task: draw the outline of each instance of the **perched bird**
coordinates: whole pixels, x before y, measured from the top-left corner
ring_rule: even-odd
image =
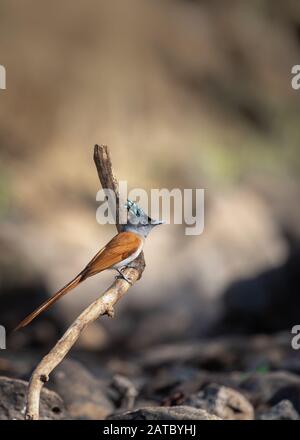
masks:
[[[113,269],[118,271],[119,277],[124,279],[130,283],[130,281],[122,272],[126,267],[130,267],[130,263],[141,253],[146,238],[153,227],[165,223],[162,221],[152,220],[138,205],[129,199],[125,205],[128,210],[128,218],[127,223],[123,226],[123,230],[114,237],[102,248],[78,275],[30,314],[14,329],[17,330],[27,325],[36,317],[41,313],[46,310],[59,299],[86,279],[107,269]]]

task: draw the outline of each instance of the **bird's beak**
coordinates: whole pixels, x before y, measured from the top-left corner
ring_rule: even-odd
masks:
[[[152,220],[151,224],[155,226],[157,225],[166,224],[166,222],[162,220]]]

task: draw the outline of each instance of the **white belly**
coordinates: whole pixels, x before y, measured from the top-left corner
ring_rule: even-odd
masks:
[[[127,258],[119,263],[115,264],[113,267],[112,265],[112,269],[119,269],[125,266],[126,266],[134,260],[134,259],[138,257],[138,256],[141,252],[142,251],[144,242],[142,240],[140,246],[137,251]]]

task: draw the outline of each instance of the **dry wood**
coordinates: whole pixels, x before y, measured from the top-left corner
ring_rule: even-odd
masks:
[[[35,420],[39,420],[39,412],[40,394],[43,386],[49,379],[50,374],[64,358],[75,343],[86,326],[93,322],[100,316],[106,314],[112,318],[114,315],[114,306],[128,290],[131,286],[125,279],[116,279],[110,287],[100,297],[85,309],[71,325],[64,334],[46,356],[42,359],[33,372],[28,387],[25,419]],[[96,145],[94,151],[94,159],[102,187],[110,189],[115,192],[118,209],[119,203],[119,198],[117,181],[113,174],[111,161],[108,148],[107,146],[100,146]],[[124,269],[124,273],[133,285],[142,275],[145,265],[143,253],[141,253],[131,266],[135,266]],[[119,218],[117,214],[116,221],[116,226],[119,232],[121,230],[121,226],[118,221]]]

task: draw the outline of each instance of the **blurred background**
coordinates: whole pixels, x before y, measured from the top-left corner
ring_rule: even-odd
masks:
[[[299,354],[290,348],[290,330],[299,320],[299,244],[300,227],[299,182],[300,94],[291,87],[291,68],[300,61],[300,6],[298,0],[228,1],[182,0],[62,1],[2,0],[0,8],[0,63],[7,68],[7,89],[0,92],[0,244],[0,323],[10,331],[28,313],[73,277],[115,233],[114,226],[100,226],[96,221],[98,179],[93,160],[93,144],[109,144],[116,174],[132,188],[205,188],[205,230],[201,236],[184,236],[184,226],[171,224],[157,229],[151,234],[145,249],[147,267],[141,280],[117,306],[115,319],[102,318],[84,332],[71,354],[99,377],[109,378],[117,372],[138,381],[144,400],[167,398],[173,389],[169,382],[173,370],[175,384],[184,383],[200,371],[248,371],[286,369],[300,374]],[[80,312],[110,284],[113,274],[105,273],[87,281],[21,332],[9,335],[7,350],[0,352],[0,371],[11,377],[28,378],[32,368]],[[149,382],[157,386],[149,391]]]

